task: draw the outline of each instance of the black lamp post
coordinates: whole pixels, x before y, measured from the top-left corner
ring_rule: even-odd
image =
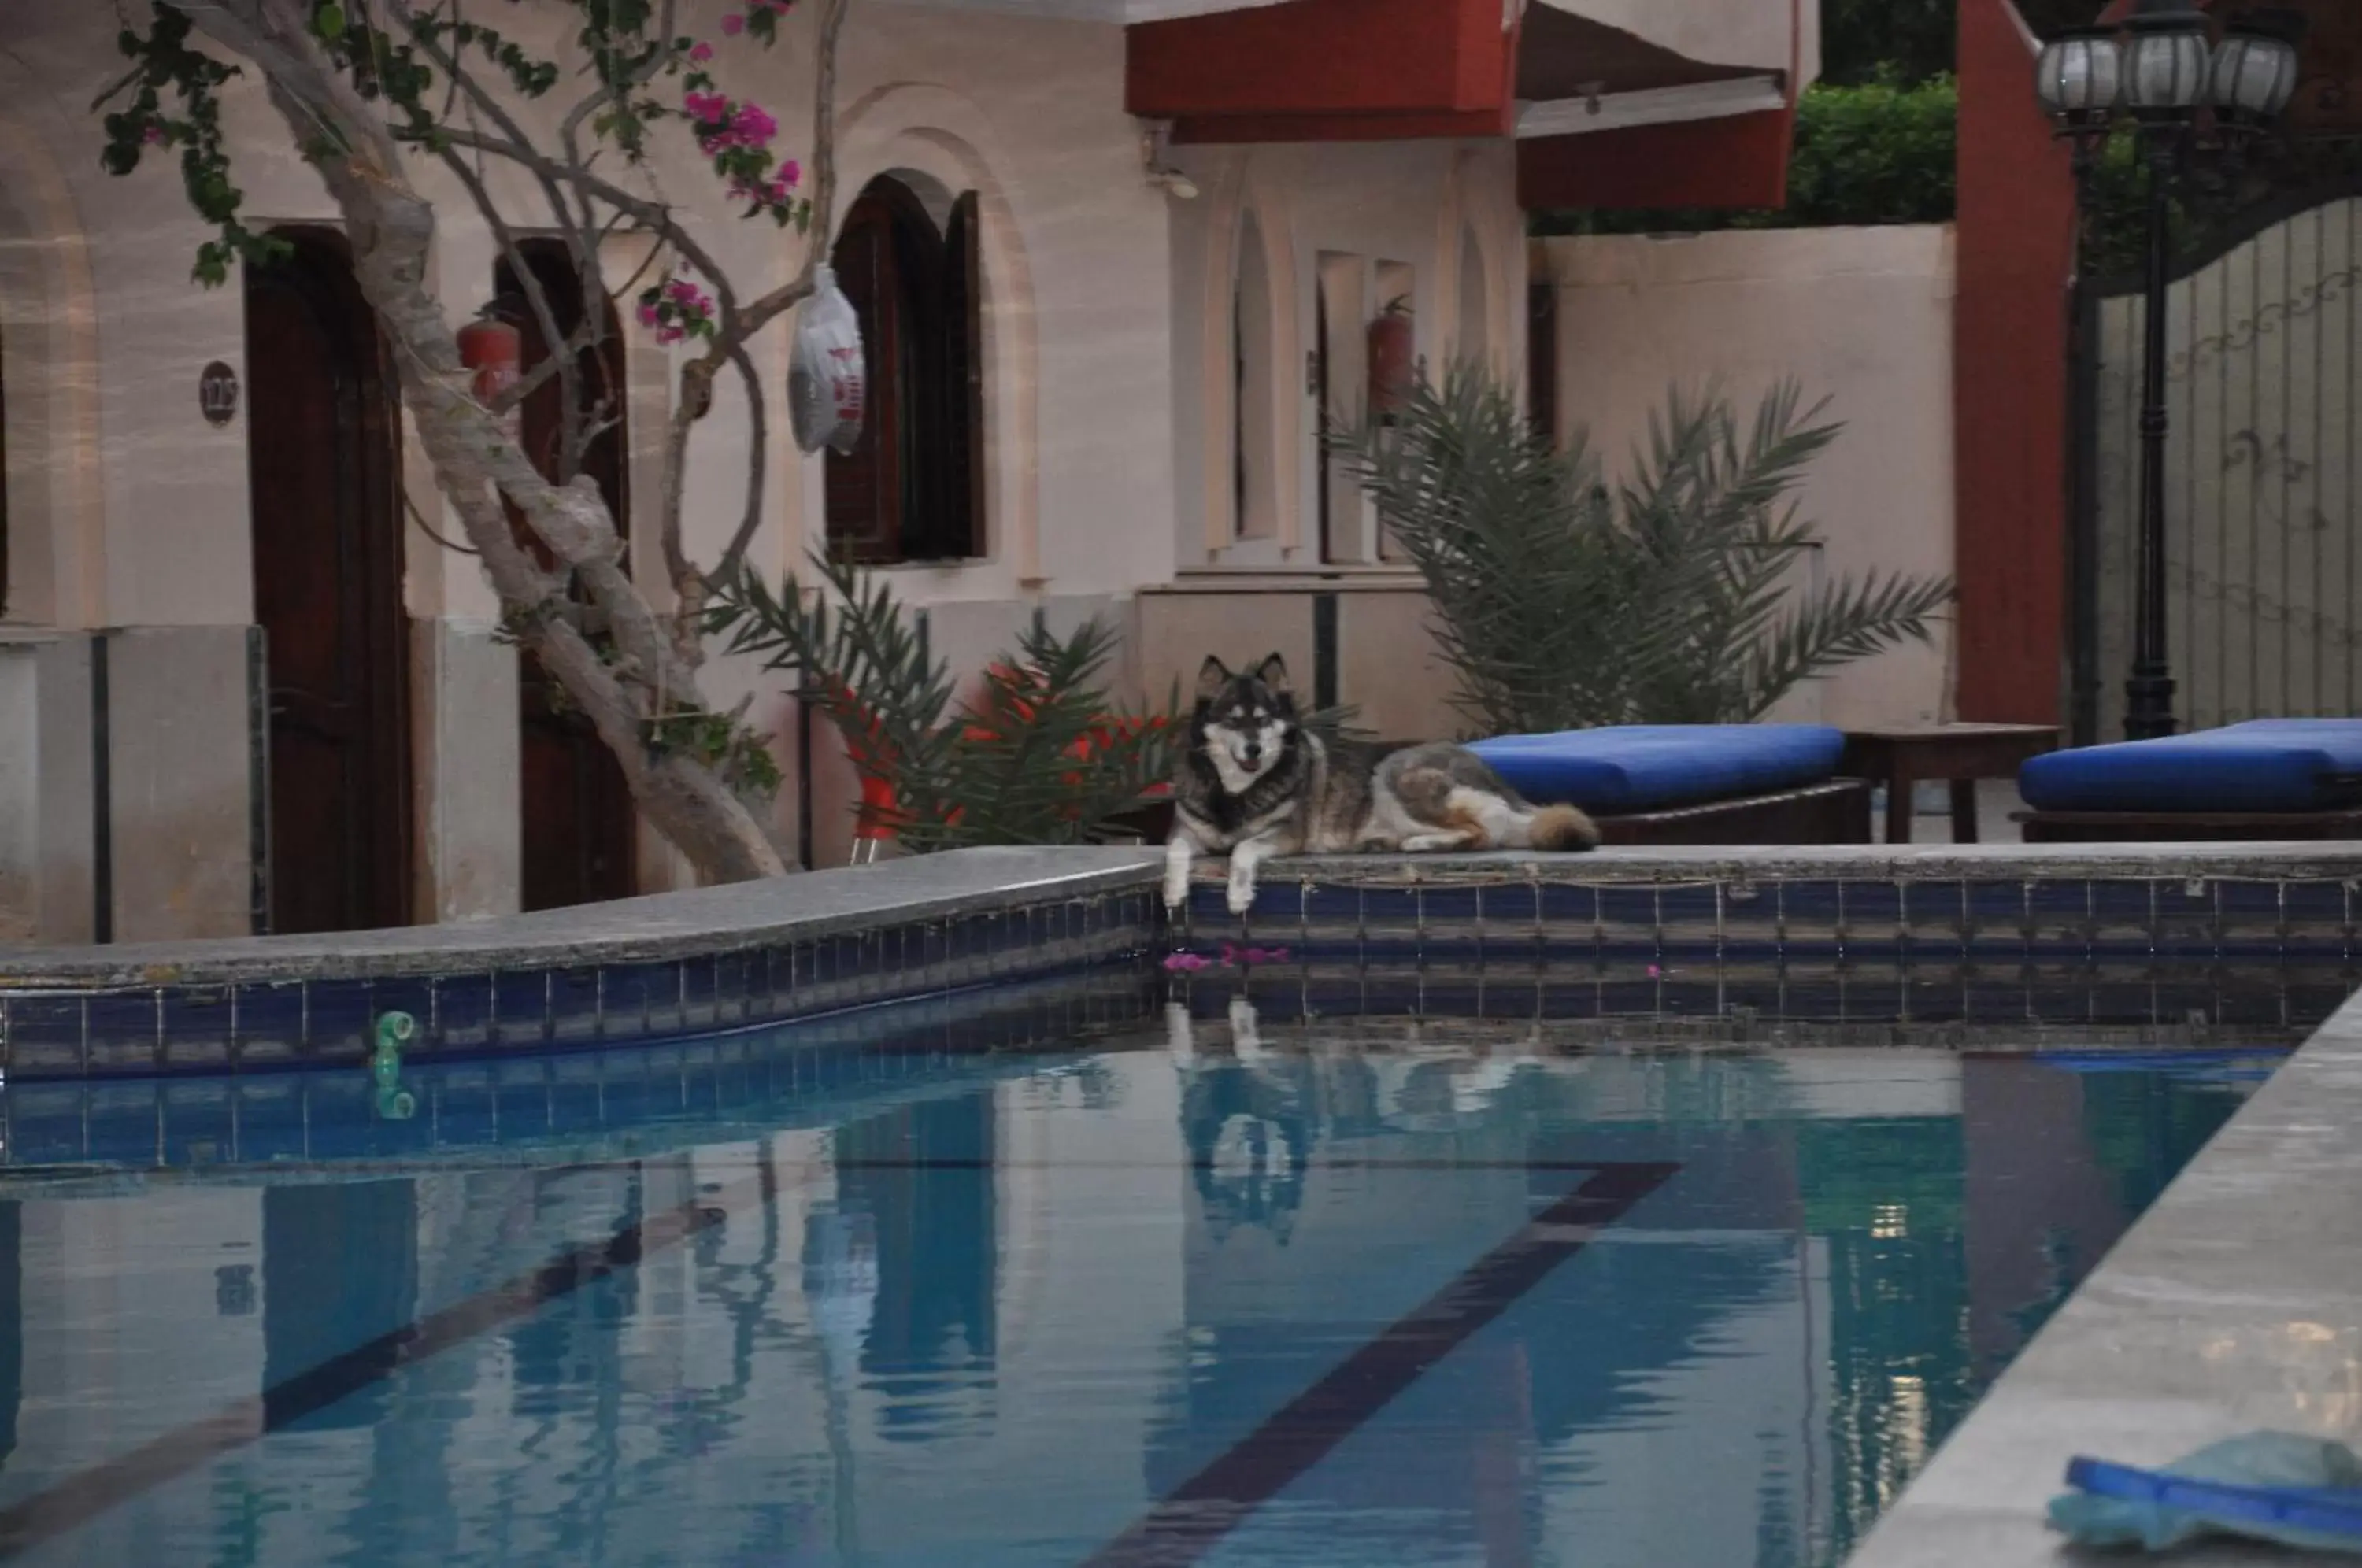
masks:
[[[2125,736],[2136,740],[2172,734],[2176,726],[2166,635],[2164,460],[2167,432],[2165,299],[2169,259],[2169,200],[2172,182],[2193,157],[2207,153],[2235,160],[2243,141],[2277,120],[2295,91],[2300,19],[2282,12],[2249,13],[2227,26],[2221,42],[2210,48],[2207,17],[2182,0],[2142,0],[2121,31],[2094,28],[2064,32],[2043,47],[2036,66],[2036,95],[2063,137],[2073,138],[2079,190],[2120,115],[2131,118],[2144,155],[2147,228],[2145,361],[2139,425],[2141,452],[2134,653],[2126,690]],[[2213,137],[2201,141],[2201,116],[2211,121]]]

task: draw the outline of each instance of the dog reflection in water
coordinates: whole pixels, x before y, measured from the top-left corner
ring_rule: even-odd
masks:
[[[1168,1045],[1183,1080],[1182,1120],[1195,1185],[1209,1231],[1219,1239],[1245,1225],[1261,1229],[1286,1242],[1300,1209],[1311,1135],[1308,1084],[1304,1059],[1275,1057],[1262,1043],[1253,1002],[1241,994],[1229,1002],[1227,1040],[1201,1052],[1187,1007],[1176,1000],[1166,1007]]]

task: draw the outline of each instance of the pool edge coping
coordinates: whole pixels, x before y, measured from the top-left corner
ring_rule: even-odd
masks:
[[[534,913],[322,936],[269,936],[72,946],[0,946],[0,992],[127,989],[347,979],[414,979],[453,967],[473,971],[673,960],[1043,900],[1147,888],[1159,880],[1163,849],[1142,845],[969,849]],[[2362,844],[2281,843],[2077,845],[1973,845],[1610,848],[1583,855],[1503,851],[1472,855],[1302,856],[1264,862],[1264,882],[1417,886],[1531,882],[1675,886],[1805,878],[1828,881],[2083,878],[2171,881],[2300,878],[2362,883]],[[1220,878],[1220,861],[1200,859],[1197,880]]]
[[[2218,1441],[2268,1427],[2362,1444],[2362,1207],[2352,1200],[2362,1166],[2362,992],[2320,1026],[2177,1176],[2016,1356],[1847,1558],[1842,1568],[2062,1568],[2086,1561],[2046,1525],[2047,1501],[2063,1490],[2067,1461],[2082,1453],[2153,1468]],[[2194,1568],[2264,1568],[2331,1559],[2226,1541],[2175,1554]]]

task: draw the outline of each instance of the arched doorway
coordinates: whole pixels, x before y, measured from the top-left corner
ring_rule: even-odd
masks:
[[[280,230],[289,251],[279,259],[246,269],[245,310],[255,616],[265,635],[269,689],[270,928],[282,933],[364,929],[408,923],[411,906],[411,815],[407,656],[399,502],[398,427],[392,375],[375,318],[357,283],[344,237],[323,229]]]
[[[529,911],[628,897],[636,891],[636,811],[621,767],[590,723],[528,652],[520,662],[522,906]],[[584,446],[578,469],[594,479],[620,532],[628,539],[627,431],[622,333],[611,302],[602,294],[597,303],[604,316],[602,342],[579,354],[575,391],[589,428],[603,424]],[[569,247],[562,239],[533,237],[518,245],[563,337],[575,337],[586,318],[586,299]],[[563,478],[563,384],[554,374],[527,397],[521,411],[523,441],[538,471],[554,480]],[[529,373],[552,352],[511,263],[503,258],[495,270],[495,297],[524,336],[522,369]],[[546,568],[554,559],[512,509],[512,523]]]

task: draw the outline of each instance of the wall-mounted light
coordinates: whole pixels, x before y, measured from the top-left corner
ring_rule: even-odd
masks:
[[[1159,122],[1151,126],[1142,137],[1142,156],[1144,174],[1148,184],[1164,188],[1171,196],[1183,201],[1195,200],[1199,193],[1198,188],[1189,176],[1168,161],[1165,155],[1169,134],[1169,124]]]

